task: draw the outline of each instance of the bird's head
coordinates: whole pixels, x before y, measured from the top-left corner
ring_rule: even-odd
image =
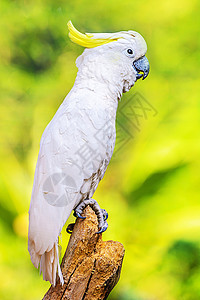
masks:
[[[125,92],[129,90],[139,78],[145,79],[149,73],[149,62],[145,55],[147,50],[146,42],[140,34],[134,31],[123,31],[115,33],[97,33],[91,34],[89,33],[83,34],[76,30],[70,20],[68,23],[69,32],[69,36],[72,41],[86,48],[81,56],[79,56],[76,62],[77,66],[83,75],[87,76],[89,78],[96,78],[98,82],[105,81],[109,84],[117,86],[119,90]]]

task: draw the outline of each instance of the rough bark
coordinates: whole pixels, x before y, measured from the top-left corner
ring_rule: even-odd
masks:
[[[83,214],[87,219],[77,219],[66,251],[62,261],[61,267],[64,279],[64,285],[62,286],[58,280],[55,287],[51,287],[45,295],[43,300],[66,300],[70,299],[75,300],[87,300],[106,299],[113,288],[119,280],[124,253],[124,248],[121,243],[113,241],[102,241],[102,234],[95,234],[98,230],[98,224],[96,216],[93,210],[88,205]]]

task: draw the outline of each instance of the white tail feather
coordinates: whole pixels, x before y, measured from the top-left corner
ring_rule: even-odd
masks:
[[[41,255],[40,264],[40,274],[42,271],[43,275],[43,279],[50,282],[54,287],[56,283],[56,275],[58,270],[58,274],[61,283],[63,286],[64,282],[61,270],[60,268],[58,251],[58,247],[57,243],[54,243],[54,245],[52,249],[48,252],[45,252],[45,253]]]
[[[53,247],[50,251],[46,252],[41,255],[35,252],[34,241],[33,243],[29,243],[29,251],[31,255],[31,258],[32,262],[37,269],[39,265],[40,262],[40,274],[43,273],[43,278],[45,281],[49,281],[54,287],[56,283],[56,274],[58,273],[59,278],[62,285],[64,284],[63,276],[61,270],[59,262],[58,245],[56,241],[53,246]]]

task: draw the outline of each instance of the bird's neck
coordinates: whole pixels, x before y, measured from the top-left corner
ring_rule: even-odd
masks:
[[[136,75],[131,65],[125,65],[122,61],[120,65],[109,60],[107,61],[99,56],[95,57],[86,57],[82,55],[76,60],[79,60],[77,65],[78,67],[78,71],[75,83],[80,88],[86,88],[96,92],[97,93],[116,101],[120,100],[122,93],[129,91],[134,84],[136,79]],[[80,60],[82,60],[80,64]]]
[[[122,95],[122,91],[123,89],[117,85],[114,84],[110,82],[104,82],[103,80],[99,80],[95,78],[91,78],[87,77],[88,78],[77,76],[76,80],[75,81],[75,86],[76,86],[80,89],[86,89],[92,91],[98,95],[111,100],[115,102],[118,102],[120,99]]]
[[[112,72],[108,65],[101,63],[103,64],[98,64],[97,68],[95,63],[91,62],[86,64],[83,63],[79,68],[75,82],[75,85],[79,87],[80,88],[86,88],[104,96],[113,99],[114,101],[118,101],[121,97],[123,92],[123,88],[124,86],[123,81],[121,78],[120,74],[118,74],[117,70],[113,71]]]

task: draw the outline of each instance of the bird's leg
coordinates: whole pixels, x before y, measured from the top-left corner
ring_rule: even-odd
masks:
[[[83,211],[87,205],[90,205],[92,209],[93,209],[97,216],[99,227],[99,231],[96,233],[101,233],[105,231],[108,227],[107,221],[106,221],[108,217],[108,214],[105,209],[101,209],[99,205],[96,200],[92,199],[84,199],[74,210],[74,216],[77,217],[82,218],[80,219],[84,219],[86,218],[81,215],[83,212]]]

